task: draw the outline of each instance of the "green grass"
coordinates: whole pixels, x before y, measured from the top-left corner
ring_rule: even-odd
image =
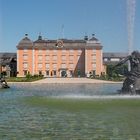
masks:
[[[10,82],[31,82],[43,79],[42,77],[35,77],[31,78],[21,77],[10,77],[5,79],[7,80],[5,81]]]

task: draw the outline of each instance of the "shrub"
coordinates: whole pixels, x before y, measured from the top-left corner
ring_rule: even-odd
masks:
[[[32,78],[32,76],[29,72],[26,76],[27,79]]]

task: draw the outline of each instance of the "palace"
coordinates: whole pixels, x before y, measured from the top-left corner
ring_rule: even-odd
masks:
[[[23,77],[27,75],[29,73],[32,75],[38,74],[40,75],[44,75],[44,77],[82,77],[87,76],[90,74],[101,75],[102,72],[105,72],[103,64],[102,50],[102,46],[98,39],[94,37],[94,34],[89,40],[87,36],[86,35],[84,39],[78,40],[63,39],[55,40],[42,39],[42,36],[39,35],[38,39],[36,41],[32,41],[29,39],[27,33],[24,38],[18,43],[17,48],[17,65],[18,77]]]

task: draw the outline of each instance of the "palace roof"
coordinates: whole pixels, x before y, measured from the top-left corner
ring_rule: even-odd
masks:
[[[53,49],[56,45],[57,47],[57,42],[61,40],[63,43],[63,47],[66,48],[97,48],[102,49],[101,43],[98,40],[98,39],[93,36],[89,40],[79,39],[62,39],[54,40],[46,39],[42,39],[42,37],[40,34],[37,40],[33,42],[27,37],[27,33],[25,37],[25,38],[22,39],[17,46],[17,48],[24,48],[22,49],[26,48],[24,49],[29,48],[47,48],[45,47]]]
[[[29,39],[27,34],[25,34],[25,37],[19,42],[17,46],[18,48],[22,47],[29,48],[27,47],[32,47],[33,46],[33,42]]]

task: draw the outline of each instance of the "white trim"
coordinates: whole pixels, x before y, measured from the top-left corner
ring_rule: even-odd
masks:
[[[61,74],[62,70],[61,69],[59,75],[61,78]]]

